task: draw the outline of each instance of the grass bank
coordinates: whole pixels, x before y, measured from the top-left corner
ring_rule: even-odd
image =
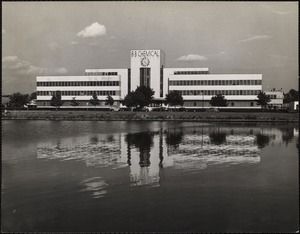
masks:
[[[49,111],[33,110],[27,111],[24,110],[20,111],[11,111],[5,116],[2,115],[2,119],[8,119],[15,120],[19,119],[32,120],[75,120],[118,121],[144,120],[159,121],[179,121],[216,122],[242,122],[240,121],[249,122],[295,122],[295,123],[299,121],[299,113],[281,113],[259,112],[252,113],[242,112],[177,112],[119,112],[97,111]]]

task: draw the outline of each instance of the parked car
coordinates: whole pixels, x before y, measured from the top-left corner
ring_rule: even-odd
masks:
[[[144,112],[148,110],[144,107],[140,108],[142,107],[137,107],[132,110],[135,111]]]
[[[207,112],[218,112],[220,111],[216,108],[210,108],[205,111]]]
[[[163,112],[163,111],[167,111],[167,108],[165,107],[153,107],[152,111]]]
[[[153,111],[155,107],[149,107],[147,106],[143,108],[146,110],[144,111],[148,112]]]
[[[120,108],[118,107],[112,106],[114,107],[110,107],[110,111],[120,111]]]
[[[128,107],[123,107],[119,108],[119,111],[131,111],[132,109]]]
[[[184,107],[177,107],[179,108],[171,107],[173,108],[169,108],[168,111],[175,112],[185,112],[188,110]]]

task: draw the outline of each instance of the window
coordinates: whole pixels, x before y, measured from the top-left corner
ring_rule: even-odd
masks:
[[[234,106],[234,102],[231,102],[231,106]]]
[[[140,68],[140,86],[145,85],[143,86],[150,87],[150,82],[151,84],[150,80],[151,74],[151,68]]]

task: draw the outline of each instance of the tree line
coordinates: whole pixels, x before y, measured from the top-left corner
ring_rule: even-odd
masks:
[[[37,94],[38,93],[34,92],[30,94],[23,94],[19,92],[16,92],[11,95],[7,95],[9,98],[9,100],[7,104],[7,107],[14,108],[22,108],[28,104],[32,101],[36,100],[37,96]]]
[[[129,92],[121,103],[126,106],[130,108],[142,108],[152,103],[154,99],[154,92],[151,88],[144,86],[138,86],[135,91]],[[22,108],[32,101],[37,99],[37,95],[36,91],[30,94],[24,94],[17,92],[9,96],[9,102],[7,103],[7,107],[16,108]],[[179,91],[173,90],[175,91],[171,91],[166,95],[164,103],[170,106],[183,106],[183,99],[182,95]],[[211,106],[216,107],[224,107],[229,105],[224,95],[218,94],[213,96],[209,102]],[[58,108],[64,104],[60,90],[55,92],[54,92],[50,101],[50,105]],[[287,103],[299,100],[299,92],[293,89],[291,89],[288,93],[284,94],[284,98],[283,102]],[[262,108],[266,108],[271,99],[263,92],[260,92],[257,96],[256,104],[262,106]],[[92,106],[100,105],[100,100],[99,100],[96,92],[94,92],[89,102]],[[115,101],[112,96],[108,95],[105,102],[106,105],[113,106]],[[75,107],[79,105],[79,103],[74,96],[70,102],[71,106]]]

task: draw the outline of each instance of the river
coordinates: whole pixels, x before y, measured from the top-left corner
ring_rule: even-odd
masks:
[[[118,121],[45,121],[8,120],[2,122],[2,198],[1,215],[2,231],[7,232],[179,232],[294,232],[298,230],[299,208],[298,171],[299,133],[298,124],[284,125],[277,124],[217,123]]]

